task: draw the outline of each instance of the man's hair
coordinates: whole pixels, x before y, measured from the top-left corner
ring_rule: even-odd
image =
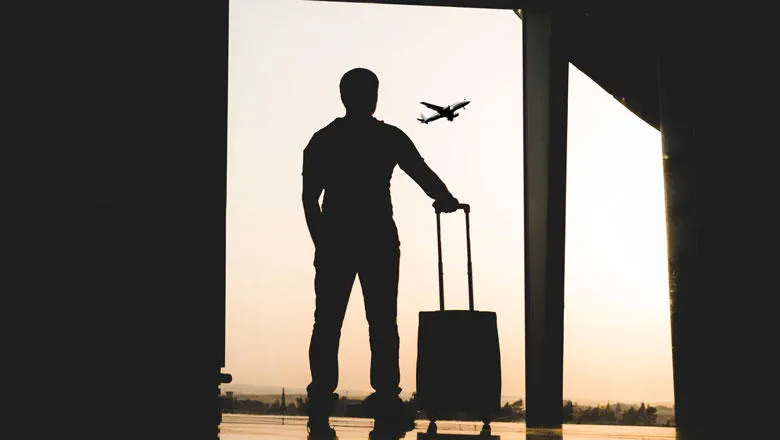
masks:
[[[365,68],[355,68],[345,73],[342,77],[340,83],[340,92],[342,101],[348,112],[373,114],[376,107],[378,88],[378,78],[373,72]]]

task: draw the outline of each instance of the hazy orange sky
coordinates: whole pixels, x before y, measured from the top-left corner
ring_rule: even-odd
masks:
[[[308,345],[313,319],[313,246],[307,231],[300,198],[302,151],[313,132],[344,113],[337,86],[343,72],[358,66],[370,68],[381,79],[376,117],[405,130],[426,160],[461,201],[472,204],[471,229],[476,309],[497,312],[502,355],[503,395],[524,397],[524,324],[522,140],[522,21],[511,11],[294,1],[232,0],[230,7],[226,340],[226,367],[236,383],[304,388],[309,381]],[[571,65],[569,91],[564,363],[564,398],[672,403],[673,397],[662,164],[660,133],[640,120]],[[401,388],[414,392],[418,311],[438,309],[435,219],[429,198],[398,168],[392,180],[392,195],[402,246],[398,320],[401,340]],[[370,390],[368,334],[359,283],[355,283],[345,321],[340,354],[341,370],[339,390]],[[443,216],[446,307],[467,308],[463,214]],[[453,123],[442,119],[425,126],[415,120],[424,109],[420,100],[445,105],[465,98],[473,101]]]

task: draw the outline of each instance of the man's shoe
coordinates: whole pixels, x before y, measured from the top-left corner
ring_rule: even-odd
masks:
[[[381,434],[398,435],[402,437],[406,433],[415,429],[415,413],[404,406],[389,414],[375,416],[374,430]]]
[[[381,398],[373,394],[364,400],[365,407],[369,416],[374,418],[374,427],[371,438],[402,438],[406,433],[415,429],[415,412],[397,396],[386,398]]]
[[[405,438],[405,433],[399,433],[385,432],[375,429],[369,432],[369,440],[399,440]]]
[[[327,421],[321,422],[314,422],[310,421],[307,423],[308,439],[311,440],[336,440],[337,438],[335,430],[331,427]]]
[[[413,417],[401,416],[403,417],[383,418],[375,418],[374,430],[381,433],[394,434],[402,435],[415,429],[415,421]]]

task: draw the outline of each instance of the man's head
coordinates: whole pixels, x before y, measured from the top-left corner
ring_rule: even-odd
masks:
[[[340,86],[341,99],[346,109],[348,114],[361,115],[372,115],[376,109],[378,88],[378,79],[376,75],[368,69],[362,68],[355,68],[345,73],[341,79]]]

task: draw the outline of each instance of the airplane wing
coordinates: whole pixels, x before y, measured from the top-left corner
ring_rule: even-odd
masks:
[[[444,107],[436,106],[436,105],[424,102],[422,102],[420,103],[431,109],[437,111],[435,112],[441,113],[444,111]]]

